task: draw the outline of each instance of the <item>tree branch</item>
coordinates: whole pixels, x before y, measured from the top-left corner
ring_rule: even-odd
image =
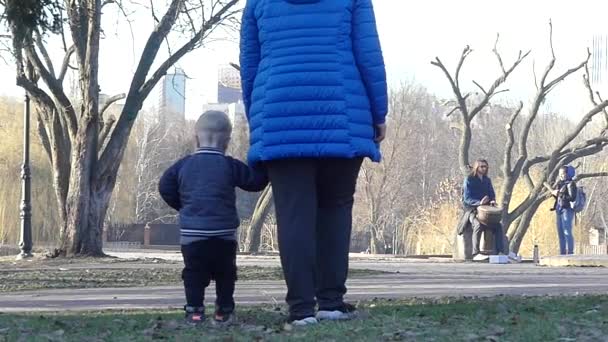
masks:
[[[608,105],[608,100],[606,100],[597,105],[584,116],[579,123],[570,134],[564,137],[564,138],[555,151],[556,152],[562,151],[565,147],[573,141],[584,128],[592,119],[595,115],[602,112]]]
[[[35,98],[45,106],[49,108],[55,108],[55,105],[52,99],[45,91],[41,89],[34,83],[23,75],[19,75],[18,74],[16,84],[26,90],[31,97]]]
[[[606,126],[603,132],[605,133],[608,129],[608,113],[605,109],[604,111],[606,122]],[[598,96],[599,101],[603,102],[604,101],[601,96],[599,92],[596,92],[597,98]]]
[[[535,188],[536,187],[532,178],[529,171],[530,171],[529,167],[524,167],[526,168],[523,168],[522,172],[524,180],[528,189],[528,191],[533,191]]]
[[[141,89],[140,93],[144,98],[147,97],[150,92],[162,77],[167,73],[168,69],[172,66],[187,53],[194,49],[204,36],[214,27],[224,19],[224,15],[228,12],[230,8],[238,3],[238,0],[231,0],[207,21],[203,25],[201,29],[185,44],[160,65],[148,81],[147,80]]]
[[[41,112],[39,108],[36,112],[37,112],[37,128],[39,137],[42,145],[51,165],[52,165],[53,161],[52,153],[51,149],[51,145],[48,134],[46,130],[45,124],[42,117],[40,112]]]
[[[531,159],[529,159],[525,162],[531,166],[548,161],[551,159],[551,156],[546,155],[544,156],[537,156]]]
[[[583,81],[585,86],[588,91],[589,97],[591,102],[594,106],[598,106],[598,103],[595,98],[596,94],[601,103],[603,101],[599,93],[600,92],[595,92],[595,94],[592,88],[590,80],[588,64],[585,64],[585,73],[583,76]],[[608,129],[608,111],[605,109],[603,109],[604,116],[606,120],[606,126]],[[589,49],[588,52],[589,54]]]
[[[485,95],[489,94],[487,92],[479,83],[474,80],[472,82],[481,90],[484,95]]]
[[[586,173],[575,176],[575,180],[579,180],[589,178],[604,177],[608,177],[608,172],[597,172],[595,173]]]
[[[99,144],[99,145],[101,149],[104,145],[113,127],[116,122],[115,116],[111,116],[105,121],[100,133]]]
[[[446,118],[451,116],[452,114],[458,110],[459,110],[459,107],[457,106],[455,107],[451,110],[451,111],[446,114]]]
[[[529,51],[524,54],[520,51],[517,59],[511,66],[508,70],[504,71],[502,75],[496,79],[485,94],[485,95],[481,102],[471,111],[470,116],[471,120],[487,105],[492,97],[502,92],[509,91],[507,90],[502,90],[497,93],[497,89],[506,81],[508,77],[523,60],[529,55],[531,51]],[[500,56],[495,47],[495,53],[497,57],[502,68],[504,69]]]
[[[443,71],[451,86],[454,94],[459,105],[459,109],[462,115],[465,122],[469,121],[469,117],[466,103],[466,99],[462,95],[461,91],[449,72],[445,66],[439,58],[440,57],[436,57],[435,61],[431,61],[431,64],[438,67]],[[465,55],[461,56],[461,61],[467,56]]]
[[[563,158],[567,155],[573,153],[600,145],[608,144],[608,137],[600,137],[602,136],[594,138],[585,140],[586,141],[582,142],[575,146],[565,150],[560,153],[559,158]]]
[[[68,13],[68,21],[73,42],[76,47],[77,56],[78,56],[79,65],[84,66],[86,55],[88,24],[86,9],[83,2],[76,0],[66,0],[66,9]]]
[[[549,22],[550,33],[549,31],[549,39],[551,54],[552,57],[541,78],[540,86],[539,89],[543,90],[543,94],[545,92],[544,91],[546,80],[550,72],[553,68],[555,64],[556,60],[556,59],[553,46],[553,28],[551,20]]]
[[[29,60],[31,61],[35,68],[37,73],[39,74],[53,95],[62,107],[62,112],[66,115],[68,123],[68,129],[71,136],[75,136],[77,129],[77,125],[76,114],[72,105],[61,85],[45,68],[32,46],[26,46],[25,50]]]
[[[184,0],[172,0],[165,14],[159,23],[149,37],[143,51],[137,68],[134,74],[128,94],[125,108],[128,109],[131,107],[141,107],[136,105],[130,106],[130,102],[135,101],[139,101],[142,87],[144,83],[161,45],[175,23],[178,16],[178,11]],[[137,113],[128,113],[127,117],[131,120],[135,119]]]
[[[559,163],[556,162],[555,173],[560,166],[568,164],[577,159],[595,154],[600,152],[608,145],[608,141],[603,141],[605,142],[598,143],[582,148],[573,150],[567,153],[561,154],[558,158]]]
[[[505,176],[509,176],[512,172],[512,151],[514,144],[515,139],[514,137],[513,126],[515,121],[520,114],[523,108],[523,102],[520,101],[519,105],[515,111],[511,116],[506,126],[507,138],[507,143],[504,156],[503,172],[505,172]]]
[[[37,31],[36,30],[36,34],[35,43],[36,45],[40,51],[44,59],[49,72],[53,77],[55,77],[55,73],[54,69],[53,64],[46,48],[43,43],[42,38],[39,32]]]
[[[580,63],[580,64],[573,68],[569,69],[561,75],[547,84],[548,85],[544,86],[545,90],[545,95],[547,95],[553,88],[553,87],[573,73],[576,72],[586,66],[591,56],[591,54],[588,50],[588,54],[586,60]]]
[[[468,56],[473,50],[467,45],[463,50],[461,57],[457,66],[455,74],[455,79],[456,85],[459,89],[460,87],[459,82],[460,72],[464,63],[465,60]]]
[[[499,53],[497,48],[499,39],[499,35],[497,32],[497,34],[493,50],[494,53],[497,58],[499,65],[503,74],[507,73],[506,72],[502,58]]]
[[[544,72],[539,83],[537,84],[536,73],[534,73],[535,77],[535,82],[537,85],[537,92],[534,98],[530,113],[526,121],[521,136],[520,134],[519,149],[519,155],[522,160],[526,160],[528,156],[527,142],[532,125],[538,115],[539,110],[547,95],[547,90],[551,88],[546,87],[546,81],[550,72],[554,67],[556,59],[553,47],[553,29],[552,22],[549,20],[549,39],[551,54],[551,59]],[[552,87],[560,81],[566,78],[569,74],[565,73],[551,82]]]
[[[60,72],[58,77],[58,81],[62,84],[66,75],[69,65],[70,60],[72,55],[75,51],[77,46],[73,45],[66,51],[66,53],[64,57]]]
[[[103,118],[103,115],[108,108],[114,103],[125,98],[126,98],[126,94],[122,93],[111,97],[103,104],[99,112],[100,119],[101,118]]]

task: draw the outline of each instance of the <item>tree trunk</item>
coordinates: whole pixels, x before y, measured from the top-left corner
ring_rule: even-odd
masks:
[[[502,210],[501,217],[501,223],[502,221],[504,231],[506,232],[513,220],[509,216],[509,206],[511,202],[514,188],[516,183],[516,179],[512,176],[506,176],[503,182],[502,191],[502,197],[500,200]],[[506,172],[503,168],[503,174],[506,174]]]
[[[261,241],[261,237],[264,223],[272,207],[273,199],[271,186],[268,186],[263,192],[256,205],[250,224],[247,240],[247,251],[251,253],[255,253],[259,252]]]
[[[66,222],[64,227],[65,231],[62,235],[61,250],[66,256],[81,255],[99,256],[103,254],[102,249],[101,234],[104,217],[100,217],[103,205],[96,196],[93,185],[93,179],[97,157],[97,147],[98,125],[95,119],[89,116],[80,128],[73,142],[72,167],[70,177],[70,182],[66,205]]]
[[[469,158],[469,152],[471,143],[472,135],[470,124],[466,118],[463,118],[464,122],[463,123],[463,128],[459,148],[459,162],[461,171],[464,176],[468,175],[470,171],[469,166],[470,163]]]
[[[385,243],[384,238],[380,232],[374,227],[372,225],[372,228],[370,234],[370,250],[371,254],[384,254],[385,250]]]
[[[539,198],[522,214],[517,223],[517,225],[512,234],[509,234],[509,249],[511,252],[518,253],[524,238],[527,232],[533,217],[542,203],[544,202],[544,198]]]

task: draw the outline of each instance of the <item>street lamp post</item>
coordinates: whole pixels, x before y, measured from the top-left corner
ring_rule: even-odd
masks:
[[[30,141],[29,137],[30,125],[30,99],[28,94],[26,92],[24,102],[24,144],[23,161],[21,174],[22,184],[22,199],[20,208],[21,228],[21,234],[19,246],[21,251],[17,258],[18,259],[23,259],[32,257],[32,230],[31,219],[32,215],[31,204],[31,181],[30,158]],[[7,34],[0,34],[0,38],[7,38],[11,39],[13,35]]]
[[[19,244],[21,251],[17,258],[22,259],[31,257],[32,245],[32,232],[31,219],[32,215],[31,210],[31,181],[30,158],[30,142],[29,138],[30,124],[30,98],[26,93],[24,104],[24,146],[22,170],[21,174],[22,184],[22,200],[20,208],[21,226],[21,235]]]

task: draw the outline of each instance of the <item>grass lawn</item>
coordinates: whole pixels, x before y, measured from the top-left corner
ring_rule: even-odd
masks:
[[[284,324],[284,309],[269,306],[241,307],[237,309],[238,321],[233,327],[218,329],[206,323],[198,327],[190,327],[182,323],[182,313],[175,311],[119,311],[40,314],[0,314],[0,340],[15,341],[139,341],[159,340],[180,341],[271,341],[299,340],[304,341],[574,341],[608,341],[608,296],[580,296],[576,297],[500,297],[492,299],[453,299],[423,300],[417,299],[393,301],[382,300],[359,303],[361,318],[348,322],[327,322],[314,327],[292,327]]]
[[[181,284],[181,277],[182,263],[155,259],[129,260],[110,258],[97,259],[93,258],[74,258],[70,259],[62,258],[14,262],[14,258],[0,260],[0,292],[5,292],[44,289],[77,288],[122,287],[177,285]],[[240,266],[238,272],[239,280],[282,280],[283,276],[281,269],[276,267]],[[381,271],[353,269],[349,271],[351,277],[358,277],[386,273]]]

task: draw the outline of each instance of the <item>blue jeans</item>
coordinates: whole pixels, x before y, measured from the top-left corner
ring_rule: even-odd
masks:
[[[559,240],[560,248],[560,255],[573,254],[574,252],[574,241],[572,233],[574,216],[574,211],[571,209],[562,209],[560,210],[556,210],[557,215],[556,219],[557,223],[557,228]]]

